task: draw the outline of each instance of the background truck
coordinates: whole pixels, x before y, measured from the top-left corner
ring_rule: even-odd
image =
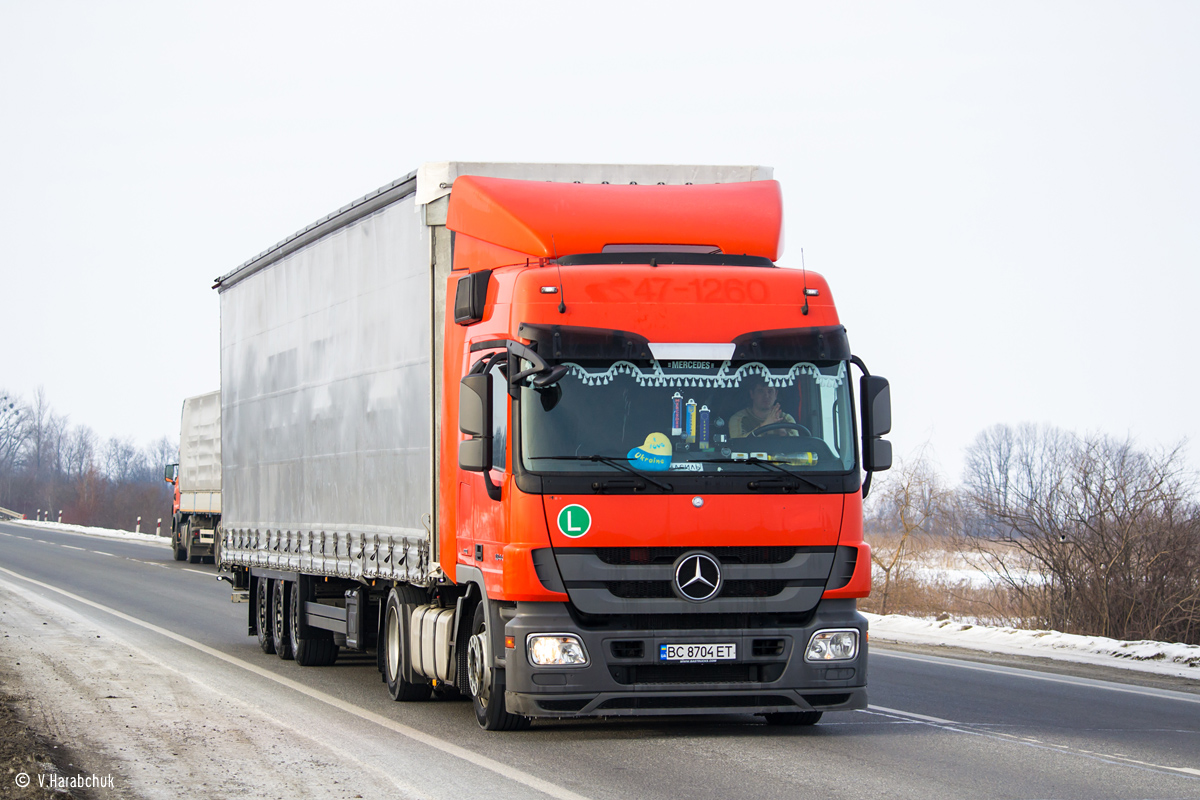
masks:
[[[824,711],[866,707],[867,629],[855,601],[870,592],[870,548],[862,541],[862,501],[872,472],[891,465],[889,386],[852,355],[825,279],[815,273],[781,268],[782,195],[768,168],[749,167],[433,163],[326,217],[217,280],[221,310],[224,515],[221,565],[249,601],[248,629],[264,650],[309,666],[333,664],[340,650],[373,651],[392,699],[406,701],[466,695],[484,729],[521,729],[533,718],[716,713],[761,715],[772,724],[813,724]],[[856,405],[851,375],[863,371]]]
[[[221,519],[221,409],[220,390],[183,400],[178,464],[167,465],[164,478],[175,486],[171,530],[175,559],[198,563],[202,560],[215,561],[217,546],[217,532]]]

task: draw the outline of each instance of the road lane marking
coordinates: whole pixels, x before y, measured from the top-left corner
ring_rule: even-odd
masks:
[[[930,716],[873,705],[868,706],[869,710],[910,718],[921,721],[949,725],[956,725],[961,724],[956,722],[936,717]]]
[[[972,724],[949,721],[925,715],[873,705],[869,705],[865,713],[873,713],[894,716],[947,731],[1008,742],[1036,749],[1082,757],[1114,765],[1183,774],[1189,777],[1200,777],[1200,771],[1189,767],[1178,767],[1142,761],[1129,757],[1104,754],[1059,744],[1043,742],[1028,737],[995,731],[975,729]]]
[[[82,551],[86,551],[86,548],[83,548],[69,545],[61,544],[59,546],[69,549],[77,550]]]
[[[1035,670],[991,665],[945,657],[926,656],[887,650],[876,647],[871,650],[871,657],[895,658],[922,662],[1043,681],[1092,688],[1098,688],[1138,695],[1191,703],[1200,704],[1200,696],[1183,692],[1124,684],[1108,681],[1040,672]],[[1114,668],[1119,668],[1120,664],[1114,664]]]
[[[193,573],[208,576],[212,576],[216,577],[214,573],[210,573],[205,571],[188,568],[180,568],[184,571],[192,572]]]
[[[417,729],[354,705],[341,699],[280,675],[159,626],[49,584],[22,575],[0,566],[0,572],[112,615],[125,621],[160,635],[305,695],[311,698],[452,756],[497,774],[559,800],[590,800],[584,796],[550,782]]]
[[[91,552],[98,554],[115,557],[115,554],[109,553],[102,551],[96,551],[92,550]]]

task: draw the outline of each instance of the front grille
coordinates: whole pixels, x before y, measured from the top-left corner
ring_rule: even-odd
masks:
[[[608,581],[604,583],[606,589],[615,596],[625,599],[658,599],[675,597],[671,581]],[[717,596],[721,598],[772,597],[781,593],[788,583],[784,580],[731,580],[725,582]]]
[[[683,554],[700,548],[716,557],[723,564],[780,564],[789,561],[801,548],[794,546],[766,546],[764,547],[708,547],[704,548],[686,547],[625,547],[597,548],[593,551],[604,563],[612,565],[629,565],[672,564]],[[803,548],[807,552],[829,551],[833,548]]]
[[[573,605],[568,605],[567,609],[576,625],[584,630],[603,631],[673,631],[771,629],[805,627],[810,624],[815,614],[815,609],[799,613],[707,613],[673,614],[591,614],[582,611]]]
[[[730,580],[723,584],[719,597],[771,597],[780,594],[788,583],[784,580]]]
[[[615,681],[623,685],[668,684],[717,684],[773,682],[782,676],[785,664],[781,662],[756,664],[737,663],[733,664],[652,664],[621,666],[610,665],[609,669]]]
[[[618,597],[626,599],[671,598],[675,596],[669,581],[607,581],[605,586],[609,592]]]
[[[708,696],[657,697],[659,696],[613,698],[605,701],[598,706],[596,710],[637,709],[685,709],[766,707],[795,706],[793,701],[784,696],[741,695],[723,696]]]

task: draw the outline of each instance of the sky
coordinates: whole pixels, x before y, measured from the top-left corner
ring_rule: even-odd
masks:
[[[178,438],[181,400],[219,387],[219,305],[212,281],[317,219],[432,160],[771,165],[784,190],[786,248],[780,264],[817,270],[828,278],[855,353],[892,384],[894,448],[900,457],[925,452],[956,483],[966,446],[989,425],[1034,422],[1134,439],[1148,449],[1188,443],[1189,463],[1200,466],[1200,372],[1193,368],[1200,254],[1200,4],[1185,2],[654,3],[613,2],[585,8],[559,3],[106,3],[0,1],[0,389],[28,398],[41,386],[55,410],[107,437]]]

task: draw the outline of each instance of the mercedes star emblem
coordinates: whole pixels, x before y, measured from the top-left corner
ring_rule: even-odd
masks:
[[[695,602],[702,602],[714,598],[721,587],[721,571],[717,560],[705,552],[691,552],[681,557],[675,567],[675,587],[682,598]]]

